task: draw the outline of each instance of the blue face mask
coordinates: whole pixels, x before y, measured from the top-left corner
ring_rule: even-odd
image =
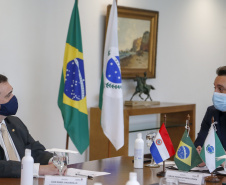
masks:
[[[15,115],[17,111],[18,107],[18,102],[16,97],[14,95],[10,100],[10,101],[4,104],[0,104],[1,108],[0,106],[0,115],[8,116],[13,115]]]
[[[226,112],[226,94],[222,93],[214,92],[212,100],[215,108],[223,112]]]

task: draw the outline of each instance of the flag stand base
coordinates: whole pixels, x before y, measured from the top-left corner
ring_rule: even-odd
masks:
[[[158,172],[157,175],[159,177],[165,177],[165,171],[160,171],[162,172]]]
[[[214,183],[220,182],[220,179],[212,173],[211,172],[211,176],[206,177],[205,180],[207,182],[216,182]]]
[[[157,173],[157,176],[161,177],[165,177],[165,161],[163,161],[163,171]]]

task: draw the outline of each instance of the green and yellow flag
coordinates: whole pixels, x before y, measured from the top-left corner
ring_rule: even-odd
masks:
[[[79,1],[75,0],[75,2],[71,17],[67,38],[66,42],[64,60],[63,64],[63,68],[60,85],[58,100],[58,105],[61,111],[64,122],[64,126],[72,141],[80,153],[81,154],[85,151],[89,144],[88,116],[87,112],[86,95],[86,88],[85,77],[83,56],[82,43],[79,14],[78,7],[78,2]]]
[[[202,160],[199,155],[191,139],[188,134],[187,130],[185,130],[185,131],[177,149],[176,154],[174,158],[174,160],[178,168],[178,170],[184,171],[188,171],[199,164],[202,163]]]

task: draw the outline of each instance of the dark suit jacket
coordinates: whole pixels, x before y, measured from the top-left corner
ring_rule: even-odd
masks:
[[[51,153],[47,152],[44,151],[45,147],[37,141],[35,141],[29,133],[28,129],[27,128],[19,118],[14,116],[8,116],[5,120],[7,128],[10,134],[16,148],[21,159],[24,157],[26,148],[31,149],[31,154],[34,159],[34,163],[40,163],[41,165],[48,164],[49,159],[53,156]],[[20,177],[21,169],[21,162],[15,161],[6,161],[4,151],[0,145],[0,177]]]
[[[209,106],[211,107],[208,107],[205,115],[202,122],[200,131],[196,140],[195,141],[194,145],[197,147],[197,146],[201,146],[202,147],[206,138],[208,134],[209,129],[212,122],[212,117],[214,117],[214,121],[216,121],[217,122],[216,127],[217,131],[216,132],[225,150],[226,150],[226,112],[222,112],[218,110],[213,106]]]

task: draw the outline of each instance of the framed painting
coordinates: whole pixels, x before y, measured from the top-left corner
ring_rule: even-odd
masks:
[[[158,19],[159,12],[153,11],[126,7],[118,6],[118,33],[119,53],[122,78],[134,78],[137,76],[144,76],[144,72],[146,72],[148,78],[155,78],[156,68],[157,41]],[[107,27],[110,11],[111,4],[107,6],[106,28]]]

